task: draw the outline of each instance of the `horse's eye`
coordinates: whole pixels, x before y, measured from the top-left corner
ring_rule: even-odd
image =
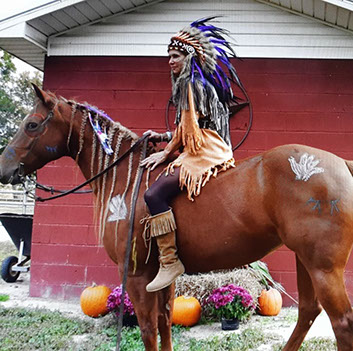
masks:
[[[35,131],[38,127],[39,126],[38,123],[34,122],[30,122],[26,125],[26,129],[29,131]]]

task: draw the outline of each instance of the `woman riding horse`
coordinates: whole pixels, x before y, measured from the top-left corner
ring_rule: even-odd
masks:
[[[159,259],[160,265],[159,272],[152,282],[147,285],[146,290],[152,292],[165,288],[174,282],[176,278],[184,272],[184,267],[177,254],[175,231],[176,225],[172,210],[169,206],[172,199],[186,187],[189,199],[193,201],[193,196],[199,195],[202,187],[207,183],[211,176],[216,177],[219,171],[224,171],[234,166],[234,162],[229,131],[229,104],[234,98],[231,86],[230,80],[239,82],[235,71],[227,55],[235,56],[234,52],[223,36],[227,32],[208,23],[211,18],[196,21],[172,37],[168,48],[173,90],[173,102],[177,109],[176,120],[177,127],[173,135],[169,132],[162,134],[149,131],[151,140],[170,141],[164,150],[153,154],[142,161],[142,165],[153,169],[158,165],[162,163],[177,150],[181,149],[180,156],[173,160],[159,177],[146,192],[144,198],[151,215],[146,219],[144,236],[156,237],[160,255]],[[223,63],[227,68],[230,78],[223,70],[217,62]]]

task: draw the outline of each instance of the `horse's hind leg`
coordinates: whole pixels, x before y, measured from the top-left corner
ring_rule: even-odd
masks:
[[[319,300],[329,316],[337,341],[337,346],[339,351],[353,351],[353,313],[351,305],[346,292],[344,281],[344,268],[334,268],[329,272],[316,269],[311,272],[312,281]]]
[[[158,301],[159,309],[158,307],[159,312],[158,319],[158,327],[161,339],[161,351],[173,351],[172,340],[172,333],[171,329],[172,323],[172,315],[174,299],[174,287],[175,287],[174,283],[172,285],[158,292]]]
[[[317,316],[318,316],[322,309],[317,299],[311,279],[306,269],[303,265],[297,255],[296,257],[297,273],[297,282],[299,298],[299,303],[298,320],[295,328],[283,351],[293,351],[298,350],[312,324]]]

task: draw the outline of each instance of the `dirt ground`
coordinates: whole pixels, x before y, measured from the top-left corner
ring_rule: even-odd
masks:
[[[74,299],[70,301],[47,298],[29,297],[30,273],[25,273],[20,275],[19,279],[14,283],[7,283],[0,279],[0,294],[6,294],[10,296],[9,300],[5,302],[0,302],[1,306],[12,307],[43,308],[51,310],[57,310],[69,316],[83,318],[81,319],[90,318],[83,314],[80,307],[79,298]],[[278,316],[274,317],[268,322],[264,324],[262,317],[256,315],[252,316],[248,325],[241,325],[239,332],[244,328],[248,327],[250,323],[255,326],[260,326],[265,332],[277,334],[287,341],[295,326],[295,317],[297,312],[297,308],[283,308]],[[334,338],[334,336],[330,322],[327,315],[323,312],[318,316],[307,335],[306,340],[315,337],[326,337]],[[207,325],[197,325],[191,328],[189,332],[191,337],[198,339],[202,339],[224,333],[230,333],[221,331],[219,322]],[[8,240],[8,238],[0,232],[0,246],[2,241]]]

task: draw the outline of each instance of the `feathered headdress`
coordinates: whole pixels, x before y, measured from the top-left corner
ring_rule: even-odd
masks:
[[[229,124],[229,105],[238,103],[238,99],[233,93],[231,83],[233,82],[240,87],[242,86],[235,69],[231,63],[230,58],[236,57],[235,53],[227,39],[228,31],[208,23],[218,16],[213,16],[195,21],[172,37],[167,51],[173,50],[177,50],[187,55],[184,61],[184,66],[177,78],[172,72],[173,88],[173,101],[177,108],[176,124],[180,122],[181,111],[189,109],[187,94],[188,86],[191,86],[196,108],[208,121],[208,128],[213,129],[230,145]]]
[[[235,53],[230,44],[225,37],[228,36],[228,31],[211,24],[208,22],[218,17],[216,16],[196,20],[172,37],[167,51],[174,49],[182,52],[186,54],[191,54],[189,71],[191,76],[191,82],[195,82],[195,73],[199,75],[205,85],[207,79],[216,89],[219,97],[223,103],[230,104],[231,101],[236,99],[233,94],[231,86],[231,81],[240,86],[241,83],[233,66],[230,61],[230,58],[236,57]],[[222,63],[225,69],[222,68]]]

